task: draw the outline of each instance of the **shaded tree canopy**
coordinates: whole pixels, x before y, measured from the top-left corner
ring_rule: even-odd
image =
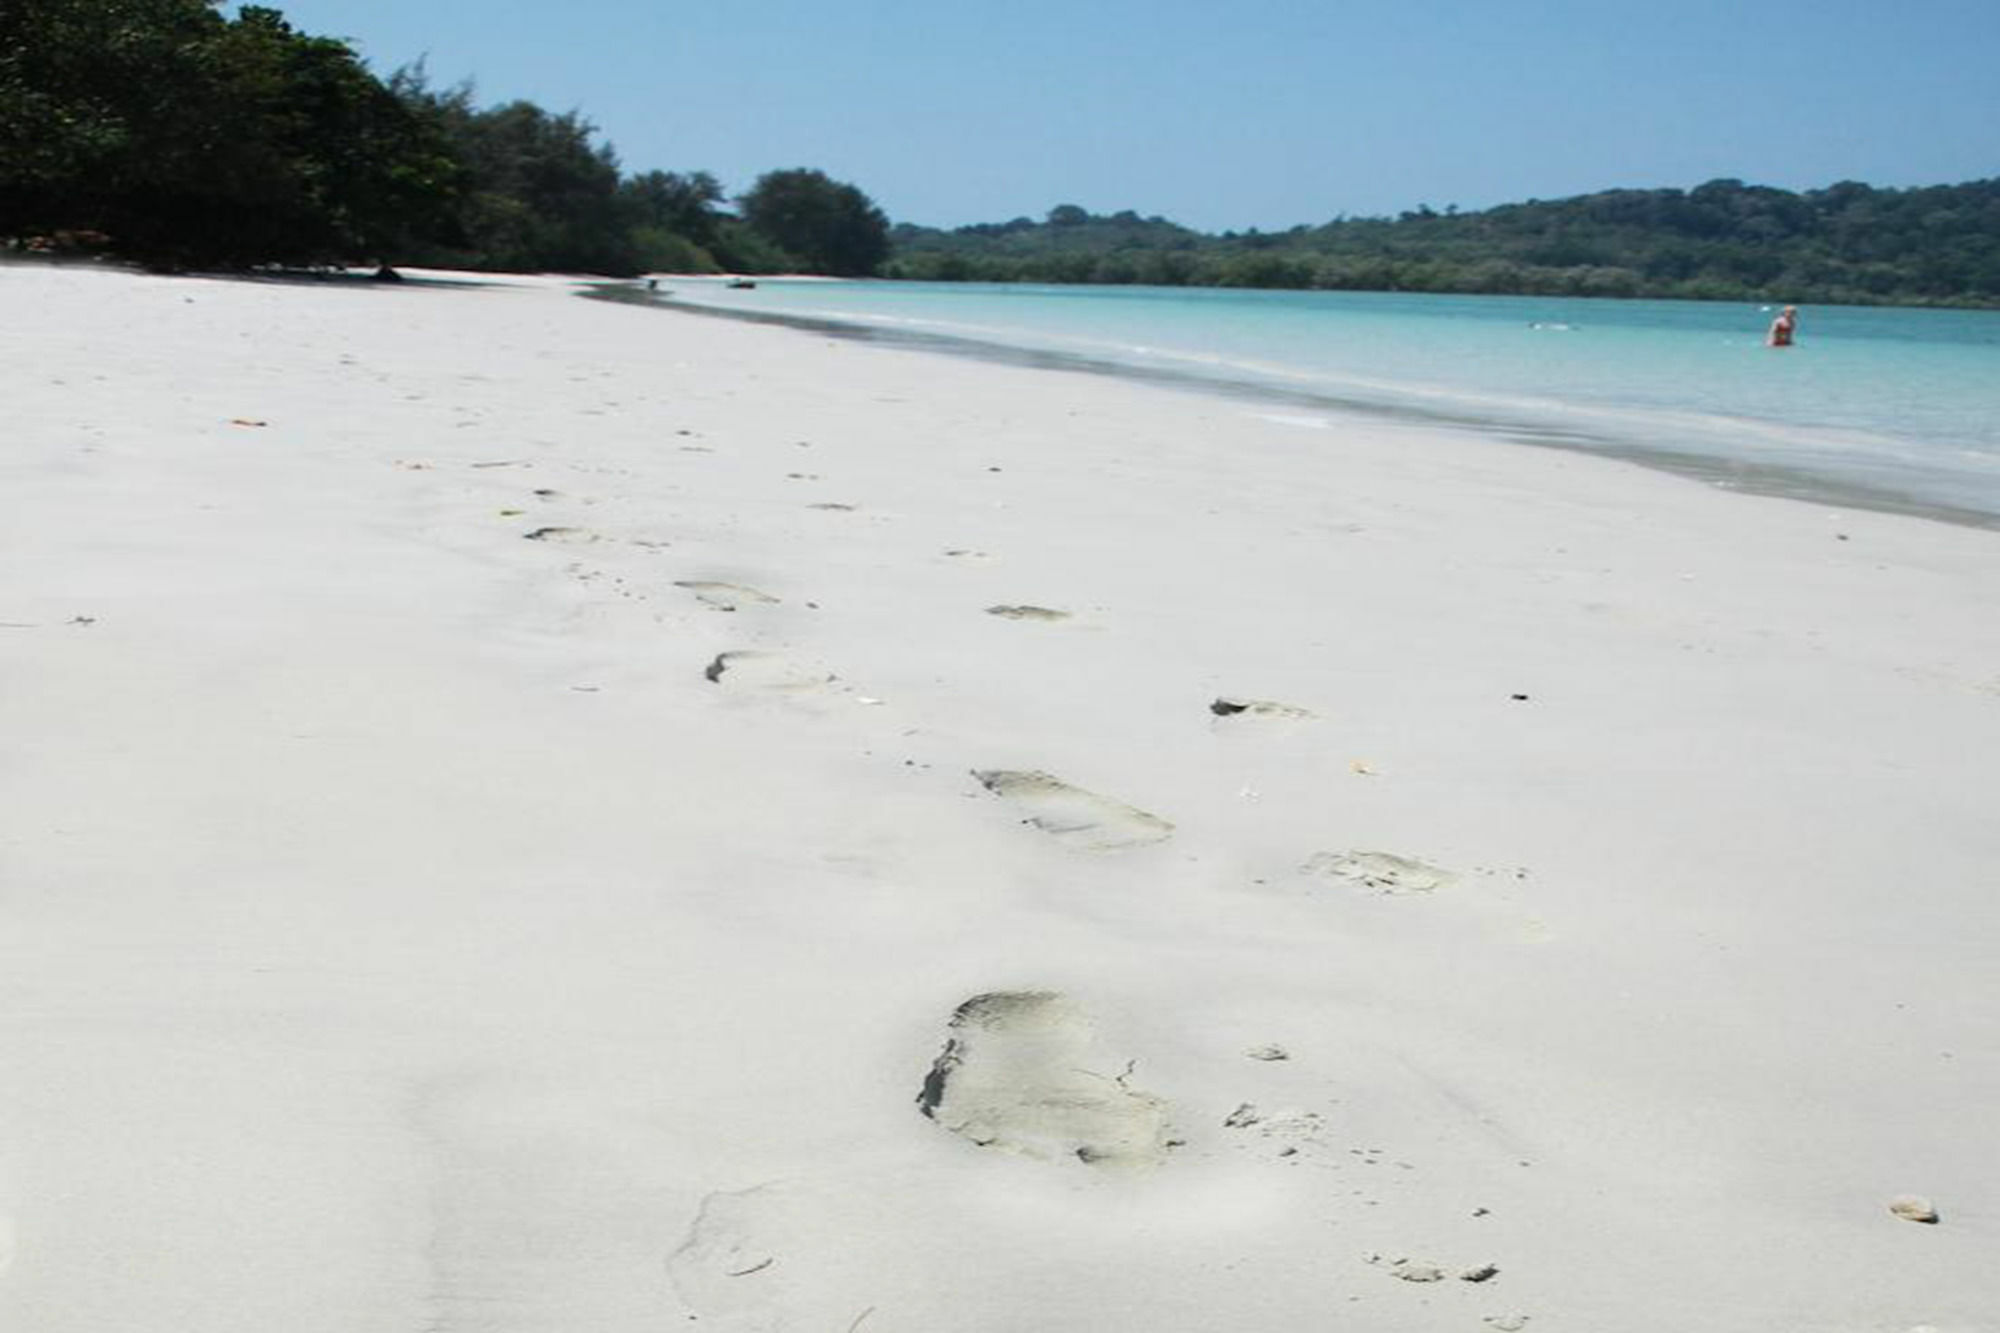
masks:
[[[845,276],[860,276],[874,273],[889,253],[888,222],[881,210],[858,187],[832,180],[820,171],[802,168],[765,173],[740,200],[744,221],[798,259],[812,271]]]
[[[776,174],[769,217],[784,235],[727,211],[722,183],[705,171],[621,174],[616,153],[579,111],[552,112],[525,100],[476,106],[470,84],[434,91],[420,67],[379,80],[343,41],[299,33],[275,9],[249,4],[228,18],[213,0],[0,0],[0,240],[43,245],[75,241],[164,267],[377,262],[629,274],[647,269],[868,272],[886,255],[886,223],[861,192],[812,172]],[[788,195],[782,181],[802,177],[811,188]]]
[[[205,0],[9,0],[0,25],[0,234],[62,228],[102,232],[127,254],[164,262],[319,261],[383,255],[417,233],[442,225],[456,189],[457,170],[439,137],[374,78],[343,43],[299,34],[273,9],[250,5],[226,20]]]

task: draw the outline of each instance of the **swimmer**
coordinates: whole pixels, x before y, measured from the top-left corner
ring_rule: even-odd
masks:
[[[1797,307],[1787,305],[1782,310],[1770,326],[1767,336],[1767,345],[1773,347],[1789,347],[1793,345],[1797,321]]]

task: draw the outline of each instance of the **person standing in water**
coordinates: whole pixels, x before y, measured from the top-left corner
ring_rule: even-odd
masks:
[[[1773,321],[1767,334],[1767,345],[1773,347],[1789,347],[1793,345],[1797,321],[1797,307],[1787,305]]]

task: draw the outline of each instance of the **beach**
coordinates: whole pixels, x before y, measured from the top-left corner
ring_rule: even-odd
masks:
[[[1622,462],[1385,421],[1310,430],[1239,400],[598,301],[559,277],[288,284],[9,265],[4,555],[0,903],[0,1328],[32,1333],[1020,1330],[1987,1330],[1998,1328],[2000,939],[2000,534],[1934,521],[1733,492]]]

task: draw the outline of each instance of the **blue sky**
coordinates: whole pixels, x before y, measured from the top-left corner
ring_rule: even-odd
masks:
[[[424,56],[436,83],[474,79],[482,102],[526,97],[555,110],[581,109],[605,132],[628,169],[712,170],[733,193],[774,167],[813,166],[863,187],[895,220],[949,225],[1041,214],[1056,203],[1164,215],[1203,229],[1265,227],[1454,203],[1465,208],[1614,187],[1690,186],[1721,175],[1797,189],[1854,178],[1878,185],[1932,184],[2000,175],[2000,0],[1815,0],[1811,3],[1594,0],[1009,0],[844,0],[567,0],[563,4],[450,0],[276,0],[302,30],[349,38],[380,73]]]

